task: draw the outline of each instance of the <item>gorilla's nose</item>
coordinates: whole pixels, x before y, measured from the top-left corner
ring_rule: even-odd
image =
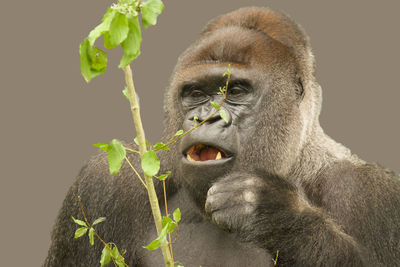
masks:
[[[200,114],[198,117],[194,116],[189,120],[196,121],[198,122],[196,123],[201,123],[205,121],[204,123],[211,124],[217,123],[218,122],[223,123],[223,126],[229,126],[232,122],[232,116],[230,112],[226,109],[222,107],[218,110],[212,109],[211,112]]]

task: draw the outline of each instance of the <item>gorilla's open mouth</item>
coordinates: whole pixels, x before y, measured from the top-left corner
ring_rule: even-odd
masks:
[[[194,162],[195,161],[200,161],[219,160],[228,157],[226,153],[222,150],[216,147],[208,145],[200,144],[196,144],[189,148],[186,153],[186,158],[190,161]]]

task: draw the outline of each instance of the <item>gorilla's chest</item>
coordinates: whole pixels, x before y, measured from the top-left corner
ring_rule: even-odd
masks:
[[[234,239],[233,235],[225,233],[217,228],[209,222],[198,222],[200,223],[180,224],[178,236],[173,246],[174,257],[175,261],[179,261],[186,267],[211,267],[215,266],[240,267],[246,266],[247,267],[271,266],[272,261],[270,255],[263,250],[255,247],[241,244]],[[144,249],[140,266],[164,266],[160,250],[150,252]],[[146,236],[146,244],[149,244],[156,235],[155,230]]]

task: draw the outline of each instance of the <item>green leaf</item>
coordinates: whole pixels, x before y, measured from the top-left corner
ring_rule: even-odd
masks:
[[[124,258],[120,253],[118,250],[117,246],[114,245],[114,246],[112,250],[111,255],[114,259],[115,260],[120,262],[123,263],[124,259]]]
[[[91,245],[94,245],[94,228],[91,227],[89,230],[89,235],[88,233],[89,239],[89,241]]]
[[[154,240],[147,246],[142,247],[150,251],[154,250],[160,247],[162,243],[158,238]]]
[[[129,92],[127,88],[125,88],[122,92],[125,97],[128,101],[130,101],[130,97]]]
[[[167,151],[171,150],[169,148],[169,147],[164,144],[165,143],[160,142],[156,144],[153,146],[154,151],[155,150],[159,150],[159,149]]]
[[[147,246],[143,247],[151,251],[156,249],[160,247],[166,239],[167,231],[167,229],[169,225],[169,223],[167,223],[163,228],[160,233],[160,235]]]
[[[107,54],[103,51],[97,48],[93,48],[92,50],[91,57],[91,69],[97,71],[102,71],[103,69],[105,70],[107,66]]]
[[[92,144],[95,146],[107,152],[108,152],[108,154],[109,170],[111,174],[118,174],[119,171],[122,165],[122,163],[126,155],[126,151],[124,146],[118,140],[114,139],[108,144],[106,143],[102,143]]]
[[[172,222],[170,223],[169,223],[165,226],[167,226],[167,232],[168,234],[174,232],[174,230],[177,225],[176,223]]]
[[[141,7],[142,13],[142,22],[143,26],[145,29],[151,25],[155,25],[157,21],[157,15],[161,13],[164,8],[164,5],[161,0],[150,0],[145,2],[144,2]]]
[[[74,222],[79,225],[87,227],[87,225],[84,221],[76,219],[75,218],[71,216]]]
[[[177,208],[173,213],[173,218],[176,223],[178,223],[181,219],[181,213],[179,208]]]
[[[80,227],[82,228],[78,228],[75,232],[74,238],[76,239],[82,236],[87,232],[88,228],[86,227]]]
[[[101,217],[97,219],[92,223],[92,227],[93,226],[106,220],[106,218],[105,217]]]
[[[127,38],[129,30],[128,21],[126,15],[118,12],[116,12],[110,24],[109,29],[108,31],[104,33],[104,46],[108,49],[112,49],[116,47],[117,45],[121,43]]]
[[[212,101],[210,102],[213,107],[218,110],[219,108],[220,110],[220,105]]]
[[[160,168],[160,161],[156,154],[153,150],[148,150],[142,157],[141,162],[141,166],[146,176],[152,177],[155,176],[158,172]]]
[[[134,140],[134,141],[138,146],[139,144],[138,137],[135,137]],[[145,139],[146,145],[146,147],[150,145],[148,141],[146,140]]]
[[[169,176],[171,173],[169,170],[167,173],[157,177],[160,181],[164,180],[169,177]]]
[[[119,251],[118,250],[117,246],[114,246],[112,250],[111,254],[114,259],[117,259],[120,255]]]
[[[171,218],[164,216],[162,220],[162,224],[163,228],[167,229],[166,230],[167,235],[168,234],[174,232],[174,230],[177,225],[178,224],[171,219]]]
[[[102,267],[109,263],[111,259],[111,256],[110,251],[105,245],[102,251],[100,262],[101,266]]]
[[[109,8],[103,17],[102,22],[102,23],[95,27],[89,34],[88,39],[90,43],[91,46],[93,46],[97,38],[98,38],[103,34],[109,30],[112,19],[113,20],[115,13],[116,15],[116,10]]]
[[[162,227],[164,228],[168,226],[168,224],[174,223],[172,219],[168,217],[164,216],[163,215],[162,222]]]
[[[180,130],[176,132],[175,135],[176,136],[182,135],[184,132],[183,130]]]
[[[93,144],[93,146],[97,147],[105,151],[108,151],[109,149],[109,145],[106,143],[96,143],[98,144]]]
[[[109,143],[108,155],[109,169],[109,170],[111,174],[118,174],[119,171],[122,166],[122,163],[126,155],[126,151],[124,146],[118,140],[114,139]]]
[[[196,122],[200,119],[196,116],[194,116],[193,120]]]
[[[138,17],[134,17],[129,15],[127,17],[129,31],[127,37],[121,44],[122,49],[124,50],[124,54],[120,62],[119,67],[120,68],[122,68],[128,65],[135,59],[140,55],[140,48],[142,40],[141,29],[139,24]]]
[[[105,72],[107,65],[107,58],[105,53],[97,48],[93,49],[90,44],[89,40],[86,37],[80,45],[80,66],[82,75],[88,83],[89,81],[95,77]]]
[[[227,118],[226,111],[224,109],[220,109],[219,112],[219,113],[221,117],[226,123],[227,124],[229,123],[228,116]]]

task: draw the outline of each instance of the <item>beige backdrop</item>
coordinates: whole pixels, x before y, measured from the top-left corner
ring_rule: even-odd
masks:
[[[115,138],[128,139],[135,136],[127,103],[121,94],[123,87],[123,73],[117,66],[121,52],[112,52],[109,69],[104,75],[87,84],[80,75],[78,45],[94,26],[98,23],[111,0],[42,0],[38,1],[5,1],[0,8],[1,95],[0,100],[1,143],[0,162],[1,170],[0,203],[1,207],[0,250],[2,266],[39,266],[46,255],[50,239],[49,233],[65,194],[85,160],[97,150],[90,144]],[[159,138],[162,127],[162,94],[178,56],[195,38],[209,19],[239,7],[250,5],[269,6],[285,11],[304,27],[310,36],[317,60],[318,78],[323,88],[324,100],[321,120],[326,132],[338,141],[351,148],[354,153],[369,161],[375,161],[400,172],[400,145],[399,98],[400,26],[399,5],[392,1],[289,1],[281,0],[267,1],[233,0],[227,1],[205,0],[165,0],[166,8],[159,19],[159,25],[145,31],[142,54],[133,66],[136,85],[140,94],[144,123],[149,139],[154,142]]]

